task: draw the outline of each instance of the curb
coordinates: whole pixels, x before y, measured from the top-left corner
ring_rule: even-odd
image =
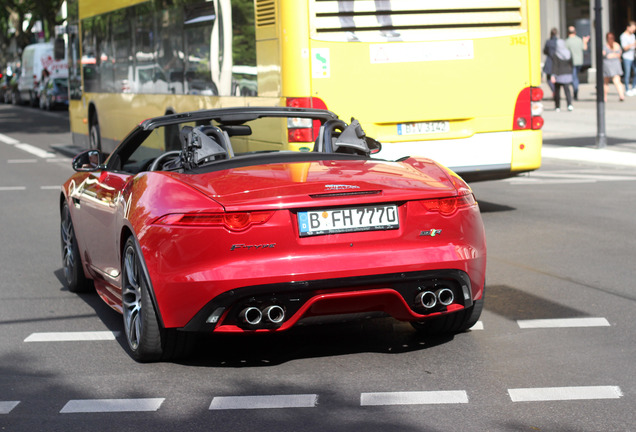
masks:
[[[599,149],[576,147],[566,147],[544,144],[542,148],[542,158],[575,161],[609,165],[618,165],[636,167],[636,153],[618,151],[603,149]]]

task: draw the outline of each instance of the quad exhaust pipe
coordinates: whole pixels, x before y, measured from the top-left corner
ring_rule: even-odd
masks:
[[[274,324],[278,324],[282,323],[285,317],[285,313],[284,309],[280,306],[276,305],[271,305],[263,309],[262,313],[265,321]]]
[[[261,323],[263,316],[261,310],[256,307],[247,307],[240,312],[239,316],[242,322],[251,326],[255,326]]]
[[[270,305],[260,309],[254,306],[250,306],[243,309],[239,314],[239,318],[242,323],[251,326],[257,326],[263,324],[279,324],[283,322],[285,318],[285,312],[284,308],[278,305]]]
[[[438,290],[437,290],[435,294],[440,304],[444,306],[447,306],[453,303],[454,299],[454,296],[453,291],[447,288],[443,288]]]
[[[454,294],[452,290],[448,288],[441,288],[434,292],[429,290],[420,292],[417,295],[415,300],[417,305],[421,306],[426,309],[433,309],[438,303],[443,306],[448,306],[453,303],[454,299]]]

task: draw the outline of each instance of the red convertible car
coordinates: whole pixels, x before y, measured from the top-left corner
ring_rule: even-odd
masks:
[[[186,354],[196,333],[279,332],[326,317],[347,319],[378,314],[409,322],[420,332],[456,334],[476,324],[483,306],[486,259],[485,235],[479,209],[470,187],[455,173],[429,159],[410,157],[391,162],[372,157],[382,145],[366,135],[355,119],[348,125],[328,110],[254,107],[199,111],[147,119],[136,127],[109,156],[97,150],[84,151],[72,161],[76,173],[64,183],[60,199],[63,268],[68,289],[76,293],[94,288],[106,303],[123,314],[124,333],[133,358],[141,362],[171,359]],[[299,152],[278,151],[275,144],[281,125],[314,128],[316,140],[313,151]]]

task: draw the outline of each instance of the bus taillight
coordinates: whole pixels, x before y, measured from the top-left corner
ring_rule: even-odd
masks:
[[[317,139],[319,131],[321,125],[319,120],[315,120],[298,118],[288,118],[288,142],[312,142]],[[320,98],[312,97],[301,97],[297,98],[287,98],[286,104],[288,107],[299,108],[310,108],[327,109],[326,104]]]
[[[516,102],[513,120],[513,130],[526,130],[528,129],[537,130],[542,128],[544,121],[542,117],[543,107],[542,101],[543,97],[543,90],[539,87],[526,87],[519,94]]]

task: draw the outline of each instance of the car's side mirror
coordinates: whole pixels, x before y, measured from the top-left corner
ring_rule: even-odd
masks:
[[[82,152],[75,156],[72,162],[72,166],[75,171],[80,172],[89,172],[98,170],[103,168],[104,156],[99,150],[93,150],[95,149]]]

